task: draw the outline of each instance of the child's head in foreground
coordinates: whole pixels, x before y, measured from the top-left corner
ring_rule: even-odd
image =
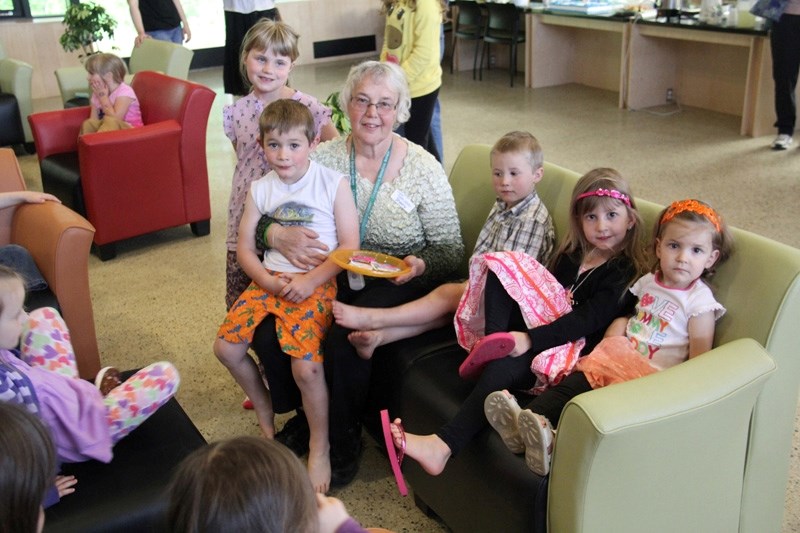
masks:
[[[259,128],[261,143],[267,160],[271,167],[283,179],[298,179],[304,175],[308,167],[309,155],[318,143],[314,119],[308,107],[297,101],[289,99],[279,99],[266,106],[259,119]]]
[[[317,501],[305,467],[290,450],[278,442],[255,437],[240,437],[215,443],[195,451],[182,462],[172,480],[168,513],[169,530],[177,533],[231,531],[252,531],[280,533],[285,531],[312,532],[318,529],[318,512]]]
[[[89,79],[96,74],[108,84],[112,80],[114,85],[118,85],[122,83],[127,72],[125,65],[121,58],[111,53],[99,53],[90,55],[86,60],[84,65],[86,70],[89,74]]]
[[[27,315],[24,310],[25,290],[24,278],[18,273],[9,267],[0,265],[0,349],[13,349],[18,346],[22,329],[23,321]]]
[[[42,507],[46,492],[54,483],[56,468],[54,447],[49,432],[39,419],[19,405],[0,402],[0,473],[0,532],[17,533],[36,533],[42,530],[44,523],[44,513]]]
[[[660,213],[653,231],[653,247],[657,261],[653,270],[659,274],[662,282],[667,286],[682,289],[688,288],[694,281],[701,278],[706,280],[714,274],[716,267],[725,262],[732,252],[732,238],[723,218],[709,205],[699,200],[687,199],[674,202]]]
[[[504,201],[508,207],[513,207],[534,192],[536,184],[543,178],[543,155],[541,147],[537,139],[528,132],[518,131],[513,131],[506,134],[495,143],[491,151],[491,161],[493,184],[497,197]]]

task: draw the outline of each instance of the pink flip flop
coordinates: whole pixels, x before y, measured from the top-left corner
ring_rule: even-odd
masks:
[[[506,356],[511,353],[515,346],[515,341],[512,334],[505,332],[499,332],[488,335],[476,343],[468,356],[462,363],[459,368],[459,375],[465,379],[476,379],[481,373],[486,365],[493,360]]]
[[[399,491],[402,496],[408,496],[408,490],[401,471],[400,466],[404,457],[406,441],[402,425],[398,425],[402,436],[400,449],[395,446],[393,437],[391,431],[391,424],[387,410],[381,410],[380,414],[384,438],[388,456]]]

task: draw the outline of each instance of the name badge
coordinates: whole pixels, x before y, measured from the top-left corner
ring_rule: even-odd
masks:
[[[395,190],[391,195],[392,200],[397,204],[407,213],[411,213],[415,208],[413,203],[403,192],[399,190]]]

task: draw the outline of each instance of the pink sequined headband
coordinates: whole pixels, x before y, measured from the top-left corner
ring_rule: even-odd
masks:
[[[623,202],[629,207],[631,207],[631,204],[629,196],[616,190],[610,189],[605,189],[601,188],[593,191],[580,194],[576,199],[576,201],[590,196],[607,197],[613,198],[619,200]]]

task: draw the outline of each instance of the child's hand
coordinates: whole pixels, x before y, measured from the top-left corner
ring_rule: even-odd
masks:
[[[76,476],[69,476],[57,475],[55,479],[55,484],[60,499],[67,495],[71,494],[75,492],[75,486],[77,482]]]
[[[342,501],[333,497],[329,497],[316,492],[318,507],[319,533],[334,533],[349,517],[349,516]]]
[[[89,78],[91,88],[94,94],[99,98],[107,97],[109,93],[107,84],[98,75],[94,75]]]
[[[288,277],[290,280],[279,294],[282,297],[288,301],[295,303],[301,302],[308,298],[314,291],[315,287],[305,274],[293,274],[283,273],[282,277]]]
[[[29,203],[43,203],[46,201],[53,201],[58,203],[62,203],[58,198],[51,194],[42,192],[32,191],[20,191],[19,194],[22,202]]]

